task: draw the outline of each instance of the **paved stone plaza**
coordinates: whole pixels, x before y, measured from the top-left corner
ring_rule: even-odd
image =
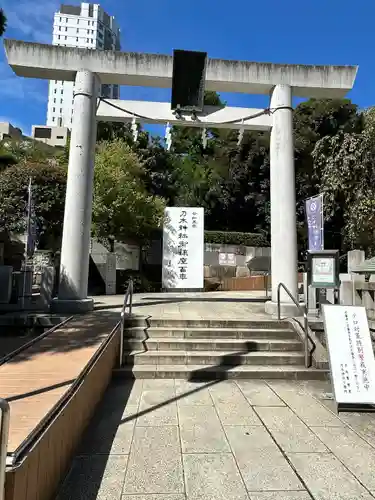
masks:
[[[339,417],[331,411],[334,402],[326,399],[330,388],[327,382],[240,381],[236,382],[223,381],[200,384],[177,380],[137,380],[133,382],[120,380],[111,385],[89,429],[57,500],[310,500],[351,500],[375,498],[375,419],[371,415],[343,414]]]
[[[159,319],[194,319],[199,320],[218,319],[241,320],[239,319],[256,320],[270,319],[269,315],[264,312],[264,302],[267,300],[263,291],[256,291],[232,292],[200,292],[178,293],[150,293],[134,294],[133,301],[133,315],[157,317]],[[95,308],[120,312],[124,299],[124,295],[115,295],[111,296],[95,296]]]

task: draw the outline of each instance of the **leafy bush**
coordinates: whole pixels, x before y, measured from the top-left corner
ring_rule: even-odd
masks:
[[[205,231],[205,243],[218,244],[240,245],[252,247],[265,247],[270,246],[266,238],[263,234],[252,233],[238,232],[214,231]]]
[[[28,162],[20,162],[19,164],[11,166],[0,172],[0,229],[19,234],[25,232],[29,179],[32,178],[32,188],[39,238],[45,242],[51,240],[58,241],[61,236],[62,224],[64,212],[66,177],[66,171],[64,167]]]

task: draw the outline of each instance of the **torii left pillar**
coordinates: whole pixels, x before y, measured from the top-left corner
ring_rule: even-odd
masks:
[[[85,312],[93,309],[93,299],[87,297],[88,288],[89,254],[91,230],[93,185],[96,133],[96,112],[99,81],[97,75],[87,70],[77,71],[75,82],[73,113],[66,194],[60,268],[58,296],[52,303],[53,309],[60,312],[75,313]]]

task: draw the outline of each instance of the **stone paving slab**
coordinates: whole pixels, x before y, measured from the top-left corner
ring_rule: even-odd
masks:
[[[329,427],[327,428],[317,427],[312,429],[315,433],[350,471],[370,490],[375,492],[375,449],[365,441],[355,432],[348,428],[337,428]]]
[[[218,454],[197,454],[193,455],[187,454],[183,456],[187,498],[190,500],[248,500],[248,496],[245,487],[233,456],[231,453]]]
[[[132,446],[125,478],[123,493],[128,494],[184,493],[184,488],[180,440],[177,426],[153,427],[136,427],[134,434]]]
[[[273,406],[285,406],[286,403],[280,399],[277,395],[265,382],[259,381],[238,381],[237,384],[240,389],[251,405],[256,406],[264,406],[268,407]]]
[[[183,494],[172,495],[168,495],[162,494],[164,495],[124,495],[122,496],[122,500],[185,500],[187,497]]]
[[[325,500],[369,500],[374,498],[345,467],[335,456],[329,453],[325,454],[307,453],[293,453],[288,455],[293,465],[304,481],[307,487],[310,491],[314,499]]]
[[[179,415],[181,441],[183,453],[219,453],[230,452],[230,448],[228,443],[222,426],[214,406],[181,406],[178,411]]]
[[[247,488],[249,492],[256,491],[281,490],[279,491],[304,489],[302,485],[292,469],[265,428],[263,427],[248,427],[234,426],[225,428],[229,442]]]
[[[121,497],[123,482],[127,464],[128,455],[116,456],[104,456],[97,456],[79,457],[74,460],[70,472],[59,493],[57,500],[107,500],[118,499]]]
[[[295,386],[291,385],[286,385],[280,382],[274,382],[269,383],[270,387],[274,390],[279,397],[283,399],[288,406],[309,426],[321,426],[325,427],[330,426],[341,426],[342,422],[322,405],[300,385]]]
[[[328,452],[327,448],[311,430],[287,407],[260,407],[255,409],[257,413],[276,441],[285,452]]]
[[[251,494],[251,500],[311,500],[311,496],[305,491],[301,491],[293,492],[289,491],[281,492],[260,492]]]
[[[175,380],[149,380],[123,381],[119,380],[110,386],[91,424],[70,472],[61,489],[58,500],[170,500],[375,500],[375,416],[354,414],[333,415],[324,394],[330,391],[329,384],[320,382],[232,381],[197,383]]]
[[[133,294],[133,313],[137,315],[156,317],[160,319],[164,319],[217,320],[223,319],[238,320],[270,320],[270,316],[265,313],[265,299],[264,292],[252,291],[244,292],[207,292],[171,293]],[[95,308],[120,312],[123,304],[124,295],[95,297]]]
[[[249,404],[245,402],[239,404],[227,403],[216,403],[216,409],[220,419],[223,425],[257,426],[257,425],[261,426],[262,424],[259,418]]]

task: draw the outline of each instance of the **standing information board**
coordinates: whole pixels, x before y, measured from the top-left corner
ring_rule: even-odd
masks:
[[[162,279],[164,289],[202,290],[204,287],[204,209],[195,207],[166,207],[163,229],[163,256]]]
[[[365,307],[355,306],[323,305],[323,315],[325,332],[329,354],[331,377],[335,398],[339,411],[375,411],[375,361]]]

